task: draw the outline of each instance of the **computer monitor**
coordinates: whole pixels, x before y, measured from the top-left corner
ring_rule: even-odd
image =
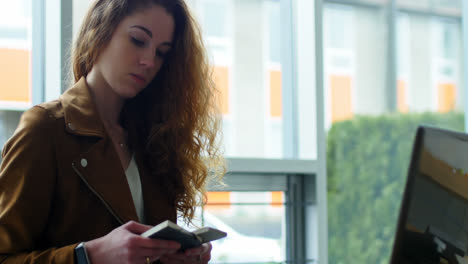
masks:
[[[468,263],[466,255],[468,251],[468,134],[423,126],[418,128],[413,147],[413,151],[402,201],[391,258],[391,263]]]

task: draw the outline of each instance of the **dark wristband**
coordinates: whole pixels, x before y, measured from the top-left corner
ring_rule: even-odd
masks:
[[[84,242],[82,242],[75,247],[75,255],[76,263],[79,264],[90,264],[90,263],[85,246],[84,247]]]

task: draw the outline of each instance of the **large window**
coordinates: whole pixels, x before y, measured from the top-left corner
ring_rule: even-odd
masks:
[[[32,81],[33,71],[32,67],[33,53],[33,2],[30,0],[22,0],[14,1],[0,0],[0,104],[0,145],[2,145],[14,131],[21,113],[17,110],[23,110],[31,106],[33,101],[33,85]]]
[[[213,224],[231,231],[232,235],[221,241],[214,243],[213,258],[214,263],[259,263],[308,261],[313,262],[318,260],[318,234],[314,231],[317,224],[317,209],[315,197],[306,202],[306,194],[295,196],[297,185],[288,184],[289,180],[298,177],[303,181],[313,182],[316,166],[317,149],[314,129],[315,123],[312,117],[315,113],[314,90],[314,46],[313,15],[314,6],[312,1],[267,0],[255,1],[233,0],[190,0],[190,4],[200,21],[213,68],[215,82],[222,95],[220,106],[223,116],[223,132],[225,153],[229,160],[229,172],[226,178],[227,186],[223,189],[208,193],[208,204],[203,210],[205,224]],[[309,183],[308,191],[315,194],[314,185]],[[295,30],[303,34],[295,40]],[[304,221],[306,210],[310,221]],[[304,66],[304,70],[297,69],[297,64]],[[309,242],[306,249],[305,233]],[[298,24],[302,25],[294,30],[292,28]],[[272,185],[276,181],[282,183]]]
[[[325,115],[328,148],[327,159],[328,187],[329,263],[347,263],[351,259],[357,263],[387,263],[391,251],[395,228],[409,163],[413,139],[418,125],[424,124],[458,130],[464,130],[464,111],[465,106],[462,72],[462,53],[461,0],[441,1],[357,0],[325,1],[323,11]]]
[[[293,136],[293,132],[287,136],[287,131],[284,114],[285,108],[293,108],[291,104],[284,104],[283,90],[285,73],[283,69],[284,60],[281,56],[289,56],[283,39],[286,38],[282,23],[288,19],[281,10],[281,5],[288,5],[290,1],[269,0],[255,1],[221,0],[191,0],[191,5],[198,14],[214,68],[214,77],[217,85],[222,94],[222,98],[220,107],[223,113],[223,127],[226,155],[233,157],[262,158],[293,158],[285,147]]]

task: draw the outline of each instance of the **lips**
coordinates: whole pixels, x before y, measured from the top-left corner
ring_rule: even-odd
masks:
[[[130,74],[135,81],[141,84],[142,84],[146,83],[146,79],[141,75],[137,74],[132,74],[134,73]]]

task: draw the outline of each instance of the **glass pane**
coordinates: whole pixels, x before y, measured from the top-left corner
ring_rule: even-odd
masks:
[[[398,76],[398,104],[400,112],[429,111],[443,113],[463,110],[462,82],[460,77],[462,52],[461,33],[461,25],[459,21],[454,19],[427,17],[404,13],[400,13],[397,19],[397,41],[399,49],[397,62],[399,67]]]
[[[227,1],[207,1],[204,4],[203,16],[201,18],[201,23],[204,27],[205,34],[211,37],[226,38],[227,33],[226,29],[227,25],[227,21],[222,17],[227,13],[226,7],[227,9]],[[214,21],[219,23],[211,23]]]
[[[363,114],[380,114],[386,112],[386,88],[385,84],[386,58],[387,39],[385,35],[386,27],[386,10],[382,8],[376,9],[331,4],[325,6],[323,14],[324,24],[323,32],[324,42],[324,74],[325,96],[325,124],[328,129],[335,122],[351,119],[356,115]]]
[[[411,153],[413,140],[418,124],[425,124],[457,130],[464,130],[462,62],[463,53],[460,17],[446,14],[442,17],[435,16],[449,7],[449,2],[462,7],[459,1],[398,1],[395,25],[389,25],[389,5],[373,6],[328,4],[324,5],[324,55],[325,115],[327,134],[328,211],[329,227],[329,263],[346,263],[350,259],[357,263],[388,263],[393,243],[394,233]],[[388,32],[392,27],[395,31],[395,40],[390,39]],[[395,76],[391,76],[393,71],[388,69],[395,65]],[[394,43],[394,51],[390,50],[390,43]],[[389,53],[395,55],[389,62]]]
[[[32,0],[20,0],[16,1],[0,0],[0,38],[0,108],[7,109],[21,109],[30,106],[32,101],[31,94],[31,61],[32,39]]]
[[[220,105],[223,115],[223,129],[226,156],[244,157],[279,158],[283,157],[282,92],[282,72],[280,60],[281,39],[280,28],[280,0],[247,1],[227,0],[190,0],[190,4],[196,12],[202,27],[206,44],[208,48],[213,66],[215,82],[222,94],[222,99]]]
[[[85,17],[87,11],[91,5],[94,0],[72,0],[73,2],[73,31],[73,40],[75,40],[79,33],[79,30],[83,20]]]
[[[315,116],[315,55],[314,50],[315,32],[313,27],[314,21],[314,2],[308,0],[290,1],[270,0],[250,1],[228,0],[190,0],[188,2],[198,15],[213,65],[215,82],[222,94],[220,107],[223,114],[223,131],[225,152],[228,157],[244,157],[261,158],[316,159],[315,119],[310,117]],[[289,34],[290,27],[284,26],[288,23],[285,8],[289,5],[298,12],[295,18],[299,23],[294,23],[297,42],[286,40],[285,34]],[[291,56],[283,54],[287,50],[292,54],[294,49],[296,54],[297,74],[292,71],[293,65],[284,70],[285,57],[289,60]],[[285,102],[284,93],[292,94],[295,101]],[[289,115],[285,117],[285,108],[297,116]],[[294,119],[286,123],[285,118]],[[289,75],[287,80],[285,74],[289,71]],[[285,82],[287,91],[283,90]],[[291,91],[295,85],[296,92]],[[291,48],[289,42],[294,44]]]
[[[284,262],[286,254],[285,215],[284,192],[210,192],[208,195],[208,203],[203,210],[203,215],[202,222],[196,224],[202,226],[210,226],[224,231],[228,233],[227,238],[212,242],[213,246],[211,263],[261,263]]]

